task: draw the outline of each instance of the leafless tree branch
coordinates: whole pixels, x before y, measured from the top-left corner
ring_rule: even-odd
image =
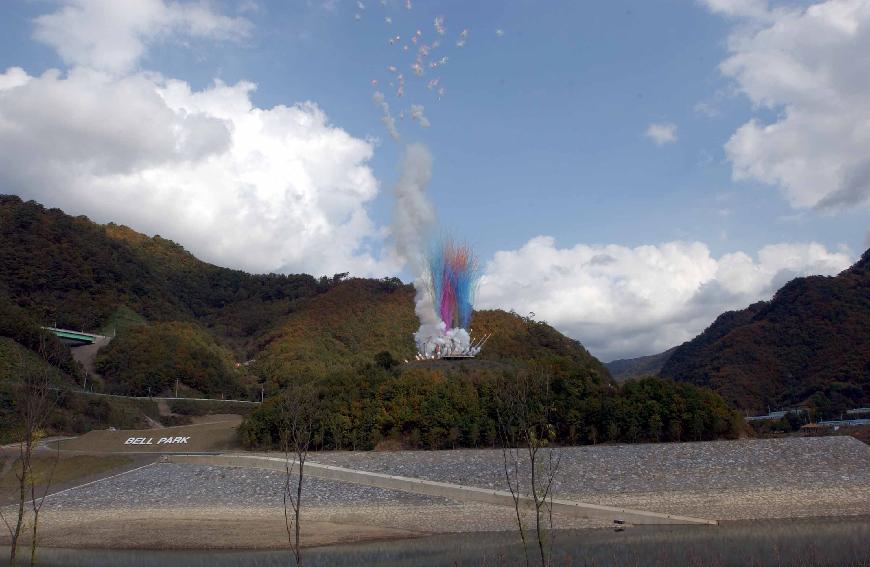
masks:
[[[18,486],[18,496],[16,516],[12,524],[3,515],[3,521],[10,534],[10,563],[16,566],[18,547],[26,525],[26,504],[30,501],[33,518],[30,527],[31,537],[30,564],[35,565],[38,542],[38,517],[53,478],[55,463],[52,467],[47,484],[41,497],[37,497],[37,479],[34,471],[33,452],[45,434],[44,428],[56,406],[56,392],[51,386],[50,370],[47,364],[38,365],[32,363],[22,354],[19,358],[19,366],[20,382],[17,386],[16,412],[19,418],[20,428],[18,432],[18,457],[12,465]],[[43,361],[47,361],[47,350],[44,340],[40,345],[39,354]]]
[[[506,380],[498,389],[497,417],[502,445],[503,464],[506,482],[512,495],[525,558],[528,566],[529,558],[521,505],[526,502],[521,487],[526,485],[534,514],[534,533],[541,565],[546,567],[550,563],[553,547],[552,531],[553,527],[552,502],[553,483],[558,473],[561,456],[560,449],[548,447],[555,438],[555,431],[549,419],[552,405],[549,376],[542,372],[533,373],[521,372]],[[522,483],[522,474],[528,474],[528,483]],[[524,461],[520,462],[520,454],[524,455]]]
[[[288,388],[281,406],[281,420],[280,443],[285,455],[285,479],[283,496],[285,523],[289,543],[296,565],[301,565],[302,554],[300,545],[301,527],[300,523],[305,464],[312,440],[314,427],[314,407],[317,399],[313,388],[307,384],[296,384]]]

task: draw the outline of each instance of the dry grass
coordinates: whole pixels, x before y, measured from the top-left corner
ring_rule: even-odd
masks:
[[[132,462],[132,458],[120,455],[102,456],[87,456],[83,455],[69,456],[62,456],[56,460],[54,456],[42,455],[34,457],[34,474],[39,494],[51,477],[52,486],[57,486],[83,479],[123,466]],[[0,470],[0,503],[7,504],[16,501],[18,488],[18,481],[15,473],[20,470],[20,462],[13,463],[9,460],[15,458],[15,454],[4,456]]]

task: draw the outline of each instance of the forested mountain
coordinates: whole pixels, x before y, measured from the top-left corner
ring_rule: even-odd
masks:
[[[302,374],[323,374],[334,368],[369,362],[379,353],[386,351],[397,362],[413,360],[416,350],[412,337],[419,325],[414,310],[414,288],[395,279],[377,280],[353,278],[339,282],[326,292],[307,300],[303,307],[285,318],[283,324],[263,338],[263,349],[260,354],[265,364],[280,365],[285,375]],[[608,372],[579,342],[566,337],[548,325],[498,310],[485,310],[474,312],[471,327],[476,337],[492,334],[479,358],[485,360],[529,363],[535,362],[564,367],[581,368],[602,379],[609,378]]]
[[[855,265],[834,277],[814,276],[794,279],[778,291],[770,301],[756,303],[743,310],[725,313],[696,338],[676,348],[661,370],[662,376],[712,388],[737,407],[752,412],[807,403],[819,411],[819,415],[838,415],[842,409],[870,404],[870,249]]]
[[[620,359],[605,363],[605,365],[615,379],[620,381],[644,376],[658,375],[664,365],[670,357],[677,347],[674,347],[661,353],[628,359]]]
[[[137,395],[169,394],[177,386],[184,395],[214,397],[272,397],[242,427],[243,440],[252,447],[274,444],[283,393],[303,383],[317,390],[319,446],[370,448],[387,439],[412,447],[476,446],[495,443],[496,403],[502,385],[522,375],[546,380],[547,386],[533,402],[553,410],[553,441],[572,443],[706,439],[737,435],[740,422],[719,396],[703,388],[654,378],[617,386],[604,366],[581,345],[544,323],[497,310],[476,311],[471,322],[475,337],[492,334],[481,355],[471,361],[414,361],[413,334],[417,327],[413,288],[396,279],[349,279],[343,274],[317,279],[307,275],[254,275],[202,263],[178,245],[159,236],[147,237],[123,226],[98,224],[10,196],[0,196],[0,356],[16,360],[0,360],[0,430],[13,413],[15,377],[36,352],[58,371],[57,382],[72,391],[85,384],[83,371],[58,340],[39,328],[45,324],[117,335],[97,353],[96,368],[102,376],[87,380],[90,390]],[[132,405],[101,398],[98,404],[73,395],[64,397],[63,413],[51,428],[58,432],[76,432],[96,426],[127,426],[142,419]]]
[[[330,282],[316,280],[310,275],[253,275],[212,265],[198,260],[176,243],[157,236],[150,238],[125,227],[113,224],[99,225],[84,217],[71,217],[56,209],[47,209],[34,202],[22,202],[17,196],[0,196],[0,296],[23,308],[35,322],[75,329],[112,332],[105,328],[119,309],[131,311],[149,321],[198,321],[235,350],[240,358],[250,353],[253,338],[264,332],[294,308],[299,300],[327,289]]]
[[[0,324],[0,332],[33,348],[39,325],[52,324],[62,327],[107,333],[118,332],[118,338],[101,352],[97,363],[107,382],[95,384],[113,392],[139,394],[169,387],[173,373],[201,394],[238,392],[241,385],[229,386],[232,361],[257,360],[249,369],[258,377],[318,375],[371,362],[377,353],[387,353],[398,362],[414,358],[413,334],[418,324],[413,309],[413,288],[396,279],[346,279],[344,274],[318,279],[308,275],[253,275],[204,263],[173,242],[157,236],[148,237],[123,226],[99,224],[11,196],[0,196],[0,314],[9,313]],[[494,333],[482,358],[528,363],[535,360],[585,369],[604,380],[608,371],[579,344],[548,326],[499,311],[486,311],[475,314],[476,334]],[[58,351],[67,373],[79,372],[63,349]]]

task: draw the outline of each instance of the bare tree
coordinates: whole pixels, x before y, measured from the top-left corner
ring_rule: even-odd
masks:
[[[30,564],[35,565],[38,542],[38,527],[39,513],[49,490],[57,461],[55,457],[41,495],[37,489],[38,482],[34,469],[33,451],[45,435],[45,426],[56,406],[57,390],[51,386],[50,370],[46,363],[41,365],[31,362],[26,356],[20,355],[18,368],[21,383],[14,385],[17,392],[15,406],[20,425],[16,433],[18,444],[18,452],[12,466],[16,478],[18,490],[17,509],[13,520],[8,518],[0,511],[0,516],[10,534],[10,563],[16,566],[18,548],[21,537],[27,528],[28,502],[31,508],[30,533],[31,537],[30,552]],[[43,361],[47,359],[45,342],[41,341],[40,354]]]
[[[36,482],[33,481],[33,476],[31,473],[30,492],[30,502],[32,511],[31,530],[30,565],[34,566],[36,562],[38,542],[38,535],[39,515],[51,486],[59,458],[59,444],[57,444],[55,451],[45,484],[41,493],[37,490]]]
[[[285,479],[283,497],[285,524],[288,540],[296,565],[301,565],[301,554],[300,539],[301,527],[300,518],[304,477],[304,467],[313,437],[316,397],[313,387],[308,384],[298,384],[289,386],[282,401],[281,412],[280,446],[285,455]]]
[[[531,507],[534,514],[534,528],[535,542],[542,567],[549,565],[552,556],[553,542],[552,534],[553,524],[552,506],[554,481],[558,472],[561,459],[561,450],[548,446],[555,440],[556,432],[550,421],[552,402],[549,376],[541,372],[521,372],[499,384],[498,392],[497,415],[505,479],[513,499],[517,524],[521,538],[526,565],[530,564],[526,531],[523,518],[523,509]]]

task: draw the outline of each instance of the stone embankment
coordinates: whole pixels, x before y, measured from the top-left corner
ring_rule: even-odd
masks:
[[[847,437],[565,448],[561,451],[560,472],[555,487],[557,498],[678,515],[727,520],[865,515],[870,511],[870,447]],[[277,471],[161,462],[49,497],[44,508],[44,545],[99,546],[99,540],[112,542],[112,547],[183,548],[279,547],[287,543],[283,530],[283,472]],[[303,511],[309,544],[451,532],[495,531],[516,529],[512,507],[444,498],[318,478],[306,477]],[[372,453],[337,452],[310,454],[311,460],[321,464],[503,491],[502,454],[497,450]],[[554,524],[561,528],[604,527],[612,523],[555,513]]]
[[[850,437],[794,438],[686,443],[590,446],[560,449],[559,474],[553,487],[556,497],[606,505],[723,520],[831,516],[866,514],[870,511],[870,447]],[[504,487],[503,459],[499,450],[457,450],[453,451],[351,452],[333,452],[316,454],[316,462],[356,469],[487,488]]]

